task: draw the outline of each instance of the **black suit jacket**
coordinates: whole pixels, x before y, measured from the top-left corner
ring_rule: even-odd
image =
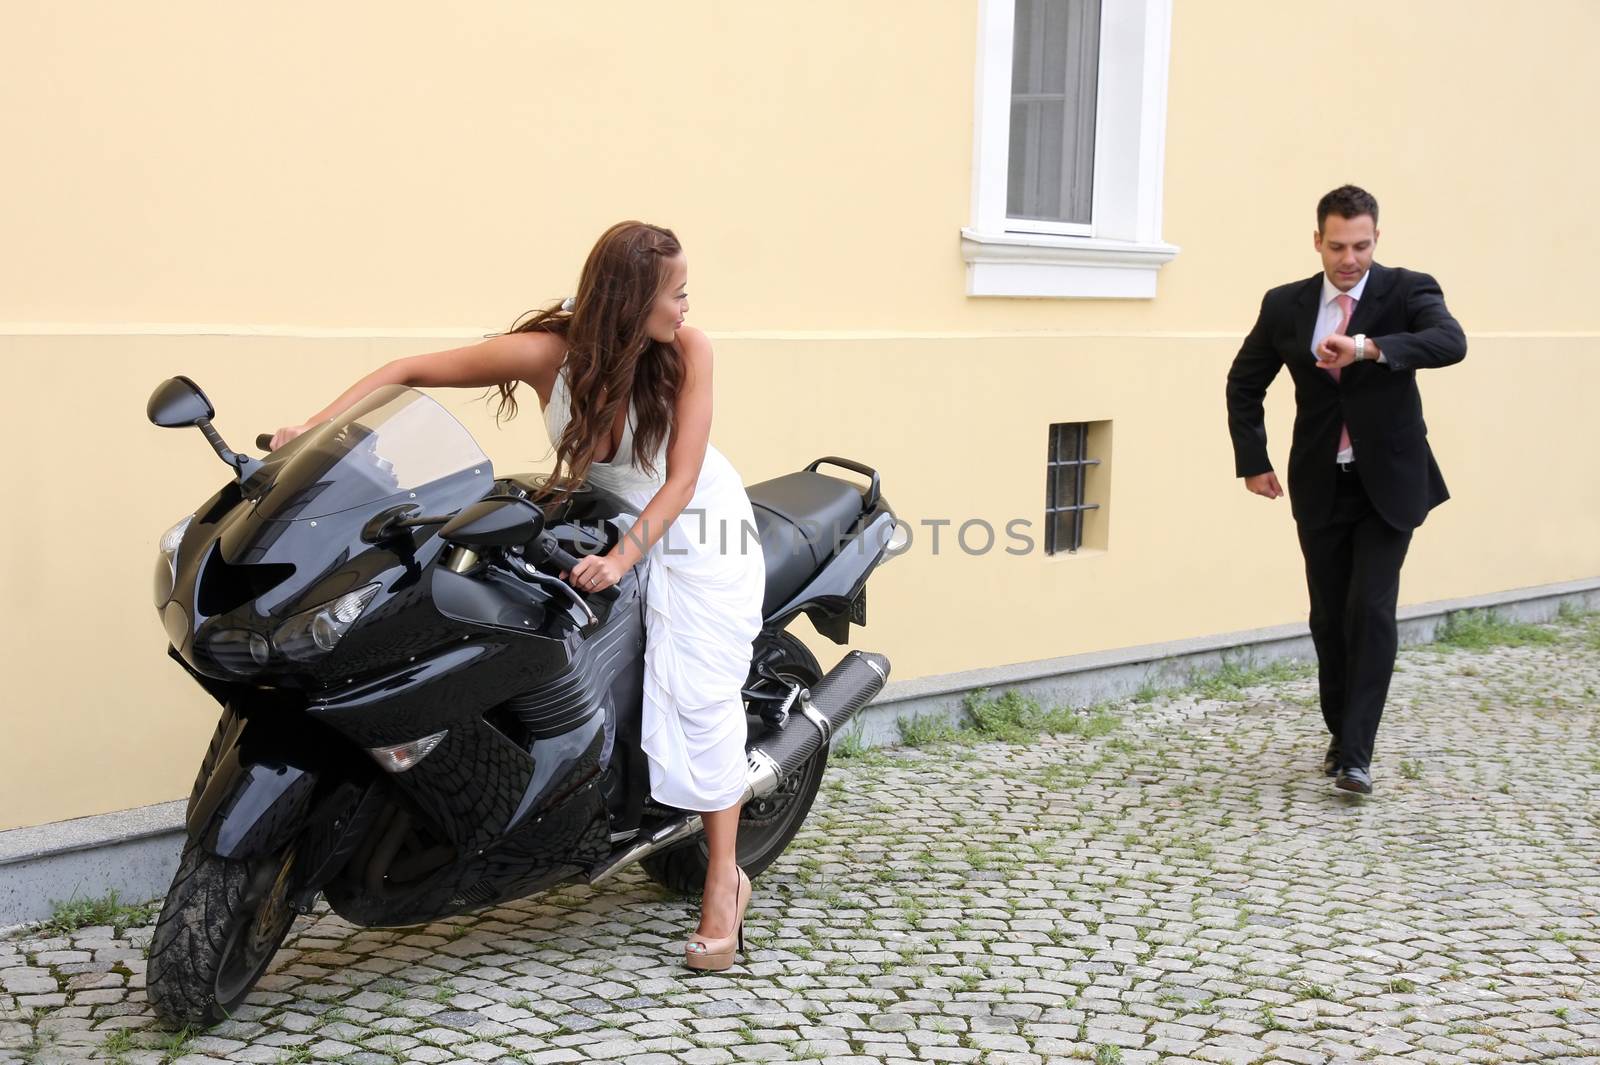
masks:
[[[1274,469],[1268,455],[1262,403],[1267,389],[1282,367],[1287,366],[1294,382],[1297,410],[1290,451],[1287,486],[1295,520],[1315,526],[1331,520],[1336,490],[1336,461],[1341,424],[1347,424],[1361,480],[1378,515],[1399,530],[1419,527],[1431,509],[1449,496],[1429,446],[1415,370],[1458,363],[1466,356],[1466,335],[1447,309],[1437,282],[1427,274],[1373,264],[1347,333],[1364,333],[1381,349],[1386,363],[1366,361],[1344,368],[1338,383],[1318,365],[1310,347],[1319,306],[1323,274],[1267,291],[1257,321],[1234,360],[1227,378],[1227,406],[1238,477],[1254,476]]]

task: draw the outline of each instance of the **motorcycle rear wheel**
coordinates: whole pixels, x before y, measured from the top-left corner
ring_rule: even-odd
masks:
[[[249,862],[218,858],[192,842],[187,845],[151,939],[147,974],[147,995],[157,1015],[169,1025],[206,1027],[226,1019],[261,977],[291,927],[295,914],[288,904],[288,889],[293,863],[293,851]]]
[[[803,824],[815,800],[827,762],[828,746],[824,743],[804,766],[785,780],[774,794],[746,805],[741,812],[736,854],[739,865],[754,879],[781,855]],[[698,897],[703,887],[710,857],[703,834],[681,846],[645,858],[639,863],[650,878],[673,892]],[[814,656],[799,639],[786,632],[777,633],[774,641],[783,651],[775,672],[786,679],[810,688],[821,679],[822,671]]]

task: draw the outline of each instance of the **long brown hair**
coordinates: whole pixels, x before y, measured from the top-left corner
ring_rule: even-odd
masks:
[[[511,332],[550,332],[565,339],[568,350],[564,369],[571,401],[571,417],[556,444],[556,480],[569,489],[585,479],[600,450],[608,445],[612,426],[631,399],[637,413],[632,462],[654,476],[654,456],[670,431],[675,404],[685,376],[682,356],[674,345],[652,340],[645,331],[646,321],[665,278],[665,260],[683,251],[672,230],[636,221],[624,221],[610,227],[597,241],[584,263],[570,312],[558,303],[523,315]],[[497,416],[513,417],[517,409],[514,381],[499,384],[500,401]]]

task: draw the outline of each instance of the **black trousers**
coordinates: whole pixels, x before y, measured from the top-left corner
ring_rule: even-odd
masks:
[[[1331,522],[1313,527],[1298,525],[1299,540],[1305,561],[1310,604],[1309,623],[1318,658],[1321,706],[1327,729],[1338,742],[1341,766],[1369,768],[1397,652],[1396,610],[1400,573],[1413,533],[1394,529],[1373,510],[1354,463],[1338,476],[1338,492]]]

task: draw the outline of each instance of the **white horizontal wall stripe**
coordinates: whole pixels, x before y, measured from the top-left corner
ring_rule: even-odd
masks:
[[[0,337],[123,337],[146,336],[189,337],[257,337],[299,339],[377,339],[473,341],[493,334],[480,328],[439,326],[406,328],[372,326],[336,327],[244,323],[68,323],[0,322]],[[1248,324],[1235,330],[1153,331],[1077,330],[960,330],[932,331],[858,330],[706,330],[711,339],[795,342],[1014,339],[1143,339],[1166,340],[1240,340],[1249,330]],[[1494,340],[1549,339],[1598,339],[1600,331],[1471,331],[1468,339]]]

